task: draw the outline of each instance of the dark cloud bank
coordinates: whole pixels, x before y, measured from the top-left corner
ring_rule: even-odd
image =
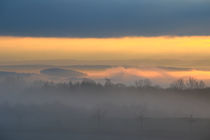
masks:
[[[152,0],[74,0],[0,0],[0,35],[29,36],[44,36],[67,37],[109,37],[132,36],[147,36],[170,35],[210,35],[210,4],[208,0]]]

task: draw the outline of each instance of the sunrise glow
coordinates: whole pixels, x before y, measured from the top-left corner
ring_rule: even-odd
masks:
[[[201,56],[210,54],[210,36],[175,37],[168,37],[164,36],[162,37],[134,37],[112,38],[42,38],[20,37],[0,37],[0,56],[1,60],[5,60],[19,59],[21,60],[30,59],[34,60],[39,59],[45,60],[46,59],[80,59],[95,60],[95,58],[104,60],[111,59],[128,59],[141,58],[146,56],[157,55],[169,55],[168,58],[176,57],[176,55],[189,55],[196,54],[196,57],[201,57]]]

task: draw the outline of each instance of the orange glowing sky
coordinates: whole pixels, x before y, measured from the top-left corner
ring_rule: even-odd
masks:
[[[63,59],[86,60],[111,60],[115,59],[119,60],[147,58],[151,58],[155,56],[170,58],[177,58],[187,56],[192,57],[186,59],[196,59],[201,58],[210,54],[210,36],[202,36],[180,37],[169,37],[165,36],[155,37],[134,37],[112,38],[49,38],[27,37],[6,37],[2,36],[0,39],[0,57],[1,61],[9,61],[18,60],[22,61],[27,60],[50,60]]]

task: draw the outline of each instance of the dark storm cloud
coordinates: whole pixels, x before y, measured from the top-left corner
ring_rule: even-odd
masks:
[[[67,37],[109,37],[132,36],[146,36],[169,35],[210,35],[210,2],[207,0],[0,0],[0,35],[34,36],[44,36]]]

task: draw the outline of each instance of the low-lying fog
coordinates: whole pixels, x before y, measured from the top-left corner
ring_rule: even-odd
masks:
[[[89,74],[73,70],[56,68],[49,68],[40,70],[40,73],[23,73],[3,71],[0,72],[0,137],[6,140],[15,139],[30,139],[35,136],[39,139],[55,139],[60,136],[64,139],[105,139],[106,136],[109,139],[140,139],[159,139],[163,140],[172,139],[194,139],[201,140],[210,138],[208,132],[210,125],[210,113],[208,109],[210,106],[210,89],[204,82],[193,78],[183,79],[173,82],[167,88],[163,88],[151,79],[139,78],[131,84],[127,85],[114,81],[109,77],[106,79],[91,80],[87,75]],[[119,77],[124,75],[118,75]]]

